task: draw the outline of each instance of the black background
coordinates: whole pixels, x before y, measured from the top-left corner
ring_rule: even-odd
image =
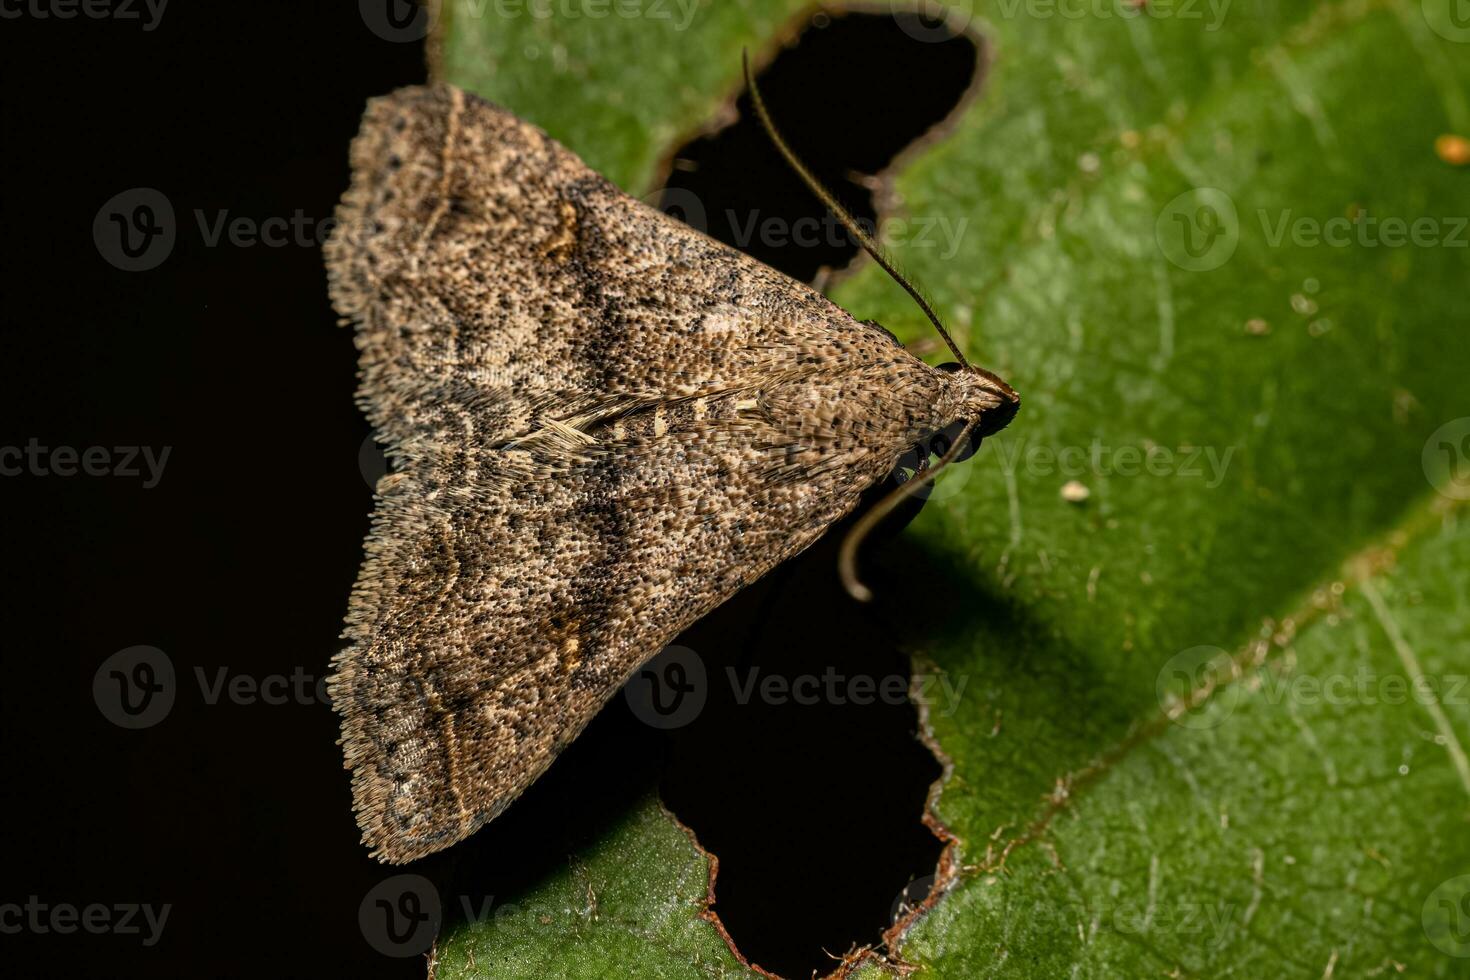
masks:
[[[361,898],[388,874],[358,844],[333,713],[323,704],[208,704],[195,675],[321,677],[334,651],[372,500],[358,460],[368,430],[353,403],[355,351],[328,304],[316,232],[347,182],[346,151],[366,97],[425,78],[421,45],[385,42],[365,28],[355,3],[227,5],[173,2],[151,32],[138,20],[33,17],[0,19],[3,155],[3,446],[170,447],[161,481],[149,489],[136,477],[3,477],[4,661],[0,727],[5,762],[1,902],[171,904],[161,941],[146,949],[137,935],[0,934],[6,968],[30,976],[423,976],[422,958],[388,959],[368,947],[357,921]],[[917,819],[938,766],[915,740],[912,707],[735,710],[716,703],[697,724],[670,737],[641,725],[617,699],[540,784],[503,818],[467,843],[418,866],[450,894],[506,895],[566,861],[569,850],[654,786],[723,861],[717,910],[751,959],[794,976],[833,965],[822,951],[875,942],[905,881],[932,872],[940,844]],[[729,662],[793,672],[907,673],[895,640],[923,622],[896,624],[862,617],[834,586],[831,538],[686,636],[716,672]],[[93,673],[115,651],[145,643],[168,653],[180,688],[170,716],[153,728],[128,732],[109,723],[92,700]],[[92,220],[107,199],[137,186],[159,189],[174,206],[178,242],[159,268],[127,273],[107,264],[93,243]],[[854,103],[862,118],[883,120],[892,84],[862,76],[826,103],[814,85],[881,56],[901,76],[894,39],[874,34],[868,52],[831,47],[807,78],[788,66],[766,85],[773,108]],[[872,150],[880,129],[815,115],[799,123],[822,171],[874,170],[927,124],[909,84],[902,119],[920,129]],[[207,221],[302,217],[310,241],[276,246],[207,245],[196,211]],[[789,201],[791,180],[770,150],[745,134],[744,195]],[[973,69],[973,51],[944,85],[933,120],[953,106]],[[942,71],[933,46],[915,52],[926,72]],[[834,146],[837,133],[859,134],[851,155]],[[690,158],[729,158],[697,144]]]

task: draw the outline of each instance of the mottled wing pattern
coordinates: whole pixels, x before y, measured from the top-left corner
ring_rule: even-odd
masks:
[[[821,535],[918,438],[957,416],[946,377],[806,288],[624,195],[539,130],[454,87],[410,88],[371,103],[352,151],[353,178],[327,251],[332,299],[354,324],[361,357],[361,402],[395,464],[382,483],[331,691],[365,841],[386,861],[406,861],[449,845],[491,820],[540,774],[635,669],[703,613]]]

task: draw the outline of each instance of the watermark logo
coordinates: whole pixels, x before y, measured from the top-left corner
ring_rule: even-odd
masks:
[[[404,873],[384,879],[367,892],[359,907],[359,924],[362,935],[369,945],[381,954],[396,958],[407,958],[428,952],[436,940],[445,918],[444,909],[457,904],[463,922],[508,924],[518,921],[533,921],[544,926],[559,911],[539,905],[525,906],[515,903],[497,901],[496,896],[486,894],[443,896],[430,880],[418,874]]]
[[[640,200],[654,209],[660,211],[705,234],[710,233],[707,212],[700,197],[686,188],[676,187],[663,187],[644,195]]]
[[[157,724],[166,718],[174,705],[177,689],[173,664],[166,654],[156,647],[141,645],[121,650],[106,659],[98,668],[93,678],[93,696],[99,710],[113,724],[126,729],[144,729]]]
[[[896,924],[921,906],[933,889],[936,879],[935,875],[931,874],[912,879],[895,898],[890,908],[890,922]]]
[[[398,43],[411,43],[423,40],[430,32],[437,21],[441,7],[441,0],[359,0],[359,11],[364,24],[373,34],[386,41]]]
[[[672,644],[638,670],[623,687],[624,696],[634,715],[653,728],[668,730],[683,727],[697,718],[704,708],[709,692],[707,673],[702,660],[692,649]]]
[[[428,951],[437,936],[443,918],[441,901],[438,891],[427,878],[416,874],[399,874],[384,880],[367,892],[359,907],[359,923],[362,934],[370,946],[386,956],[401,958],[420,955]]]
[[[923,440],[900,455],[888,479],[896,486],[919,476],[921,461],[925,468],[946,454],[963,428],[964,422],[955,422],[945,429],[928,435]],[[930,500],[941,501],[957,497],[969,481],[973,471],[972,467],[949,467],[937,477],[911,493],[910,499],[924,501]],[[976,448],[975,440],[969,439],[956,455],[955,462],[962,462],[974,455]]]
[[[150,271],[168,259],[176,246],[180,230],[171,201],[163,192],[153,188],[135,188],[119,193],[105,203],[93,220],[93,238],[100,255],[116,268],[131,272]],[[211,211],[193,209],[192,214],[199,237],[204,247],[267,248],[298,247],[316,249],[325,244],[335,226],[334,217],[316,218],[298,208],[289,215],[275,215],[262,218],[245,215],[233,215],[228,208]]]
[[[1234,664],[1227,653],[1219,647],[1204,645],[1180,651],[1167,661],[1156,677],[1156,694],[1160,705],[1170,720],[1182,727],[1199,730],[1211,729],[1223,723],[1233,712],[1240,695],[1238,686],[1229,683]]]
[[[965,32],[975,17],[974,8],[975,0],[955,0],[942,4],[933,0],[889,0],[890,15],[903,33],[921,43],[940,43],[951,40]]]
[[[358,455],[358,464],[359,470],[369,489],[376,490],[380,481],[390,472],[390,466],[385,451],[370,433],[359,446]]]
[[[154,646],[137,646],[122,650],[105,660],[93,677],[93,697],[102,715],[121,728],[138,729],[150,727],[164,720],[187,685],[176,682],[176,672],[170,657]],[[298,666],[287,673],[257,675],[235,672],[223,665],[210,669],[197,665],[191,671],[202,704],[211,707],[226,704],[245,707],[294,705],[311,706],[330,704],[325,677]]]
[[[1463,417],[1444,424],[1431,435],[1424,445],[1421,459],[1425,475],[1431,485],[1443,496],[1458,500],[1470,500],[1470,417]]]
[[[1470,0],[1421,0],[1421,10],[1425,21],[1434,32],[1446,40],[1459,43],[1470,43]]]
[[[113,266],[124,271],[135,272],[151,270],[167,259],[174,247],[177,229],[172,204],[162,192],[150,187],[138,187],[120,192],[105,202],[94,217],[93,236],[96,247],[103,258]]]
[[[1210,271],[1224,265],[1235,252],[1240,237],[1239,218],[1232,198],[1220,188],[1202,187],[1180,194],[1169,202],[1160,213],[1155,224],[1155,237],[1160,250],[1170,262],[1187,271]]]
[[[1421,919],[1426,935],[1437,949],[1453,957],[1470,958],[1470,875],[1460,875],[1442,883],[1430,893],[1423,906]]]

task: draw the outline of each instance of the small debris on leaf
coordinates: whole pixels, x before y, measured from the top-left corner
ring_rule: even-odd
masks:
[[[1076,480],[1070,480],[1060,488],[1060,494],[1062,499],[1070,503],[1081,503],[1090,498],[1090,489],[1084,484]]]
[[[1470,163],[1470,140],[1462,136],[1451,134],[1444,134],[1435,139],[1435,150],[1440,159],[1453,166],[1464,166]]]

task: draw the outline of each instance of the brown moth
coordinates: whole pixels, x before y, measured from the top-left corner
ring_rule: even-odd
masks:
[[[818,293],[626,195],[537,128],[456,87],[411,87],[371,101],[351,150],[352,179],[325,250],[333,304],[356,328],[362,406],[394,466],[378,485],[372,526],[330,687],[364,841],[382,861],[405,862],[452,845],[497,816],[542,772],[634,672],[701,616],[815,540],[893,470],[900,455],[958,420],[965,424],[941,465],[957,454],[967,435],[985,435],[1009,422],[1019,402],[1007,384],[978,367],[947,371],[920,362],[880,327],[857,321]]]

